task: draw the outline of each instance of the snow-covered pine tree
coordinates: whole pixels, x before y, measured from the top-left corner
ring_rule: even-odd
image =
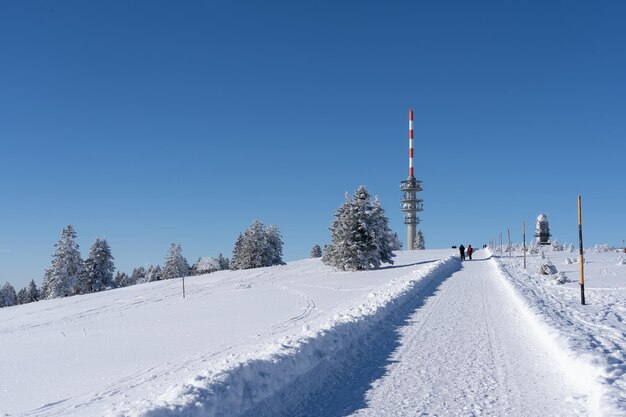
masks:
[[[241,266],[242,262],[240,261],[243,257],[243,244],[244,238],[242,233],[240,233],[234,245],[232,256],[229,265],[230,270],[246,269]]]
[[[40,292],[35,283],[34,280],[31,280],[27,287],[27,302],[34,302],[39,301],[40,297]]]
[[[263,266],[285,265],[282,259],[283,253],[283,245],[282,236],[277,226],[275,225],[269,225],[264,231],[266,243],[266,254],[263,260]]]
[[[322,260],[325,263],[341,270],[362,270],[380,266],[380,256],[378,250],[378,240],[372,224],[372,215],[373,207],[369,193],[362,185],[355,191],[353,200],[346,193],[346,201],[338,209],[331,227],[332,244],[326,246]]]
[[[158,281],[163,279],[161,266],[157,265],[158,266],[150,266],[146,272],[146,275],[145,282],[149,282]]]
[[[264,266],[264,256],[268,255],[266,234],[263,225],[259,220],[255,220],[242,235],[238,239],[235,245],[235,249],[233,253],[231,264],[231,269],[248,269],[262,267]]]
[[[244,233],[243,248],[243,257],[242,262],[244,266],[242,269],[256,268],[265,266],[264,263],[264,256],[267,256],[267,242],[264,224],[258,220],[255,220]]]
[[[130,277],[126,273],[118,271],[115,276],[113,280],[115,288],[119,288],[126,287],[131,285]]]
[[[89,256],[85,261],[83,271],[80,277],[79,290],[82,294],[101,291],[115,286],[113,281],[115,268],[109,244],[106,239],[97,238],[93,245],[91,246]]]
[[[13,286],[7,281],[0,289],[0,307],[6,307],[13,306],[17,304],[17,294]]]
[[[388,228],[388,220],[385,215],[382,206],[378,200],[372,202],[370,194],[365,187],[361,186],[356,190],[352,200],[346,192],[346,201],[338,208],[330,228],[332,240],[331,245],[326,245],[322,261],[327,264],[342,270],[361,270],[379,267],[382,262],[392,263],[393,252],[399,245],[397,235]]]
[[[177,278],[189,275],[189,267],[187,261],[182,255],[182,249],[180,244],[172,243],[166,256],[162,274],[162,279],[170,279]]]
[[[228,270],[230,267],[230,262],[228,258],[226,258],[220,253],[217,259],[219,267],[219,270]]]
[[[376,197],[373,203],[373,207],[371,213],[371,221],[374,231],[376,237],[379,256],[381,263],[387,263],[392,264],[394,263],[392,258],[396,255],[392,252],[398,249],[397,245],[399,241],[396,234],[389,229],[389,221],[382,206],[378,197]]]
[[[344,203],[339,206],[334,215],[334,219],[330,227],[332,243],[328,245],[325,245],[322,260],[324,263],[339,269],[348,269],[352,267],[352,263],[346,264],[343,260],[351,259],[356,256],[356,251],[352,251],[353,247],[352,242],[348,240],[352,235],[351,230],[356,228],[354,219],[351,215],[351,200],[349,195],[346,191]]]
[[[285,264],[282,260],[282,248],[283,246],[282,237],[277,226],[271,225],[266,228],[260,220],[255,220],[242,235],[240,234],[234,246],[232,258],[230,262],[230,270],[257,268]]]
[[[17,292],[17,296],[16,303],[19,305],[28,303],[27,302],[27,289],[28,288],[24,287]]]
[[[130,285],[140,284],[145,282],[149,282],[147,280],[147,273],[144,267],[139,267],[134,269],[131,275],[130,280]]]
[[[416,240],[414,244],[414,249],[420,250],[424,250],[425,248],[425,242],[422,230],[417,231]]]
[[[34,281],[35,280],[31,280],[29,284],[25,287],[20,290],[17,294],[17,304],[26,304],[32,302],[39,301],[39,291]]]
[[[403,245],[403,244],[398,235],[396,232],[392,232],[392,237],[391,235],[392,241],[392,247],[394,251],[401,250]]]
[[[52,261],[51,265],[46,271],[44,275],[44,280],[41,297],[47,299],[70,296],[76,294],[78,290],[79,277],[81,273],[83,264],[80,254],[78,245],[74,241],[77,235],[72,226],[68,225],[63,231],[60,239],[55,245],[55,252],[52,256]]]
[[[315,244],[317,245],[314,245],[311,251],[310,257],[313,258],[318,258],[322,257],[322,250],[320,246],[321,245]]]

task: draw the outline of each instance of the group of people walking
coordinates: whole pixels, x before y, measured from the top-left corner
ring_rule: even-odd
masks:
[[[466,260],[466,249],[462,243],[459,247],[460,255],[461,260]],[[467,255],[469,258],[469,260],[472,260],[473,249],[471,245],[472,244],[469,244],[467,250]]]

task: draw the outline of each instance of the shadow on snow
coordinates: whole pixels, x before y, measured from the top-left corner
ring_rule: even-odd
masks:
[[[462,266],[459,261],[426,279],[414,297],[410,298],[402,305],[391,304],[390,309],[385,318],[368,330],[365,335],[346,348],[329,357],[323,358],[313,370],[297,379],[278,394],[256,405],[240,417],[345,417],[359,410],[367,407],[366,394],[374,382],[386,374],[388,366],[394,362],[392,355],[400,347],[401,338],[399,330],[406,325],[415,310],[421,308],[429,298],[436,294],[441,284]],[[354,322],[341,326],[355,326]]]

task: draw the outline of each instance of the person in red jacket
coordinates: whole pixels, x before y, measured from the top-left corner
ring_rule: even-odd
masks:
[[[468,245],[467,252],[469,259],[470,260],[472,260],[472,257],[473,249],[471,245],[472,244]]]

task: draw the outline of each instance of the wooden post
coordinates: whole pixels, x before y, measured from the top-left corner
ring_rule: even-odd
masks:
[[[523,249],[524,265],[524,269],[526,269],[526,245],[525,241],[526,237],[525,222],[524,220],[523,225]]]
[[[579,244],[580,266],[580,281],[579,281],[581,293],[581,304],[585,306],[584,283],[584,262],[583,251],[582,228],[582,216],[581,201],[581,197],[579,194],[578,199],[578,217],[579,239]]]

